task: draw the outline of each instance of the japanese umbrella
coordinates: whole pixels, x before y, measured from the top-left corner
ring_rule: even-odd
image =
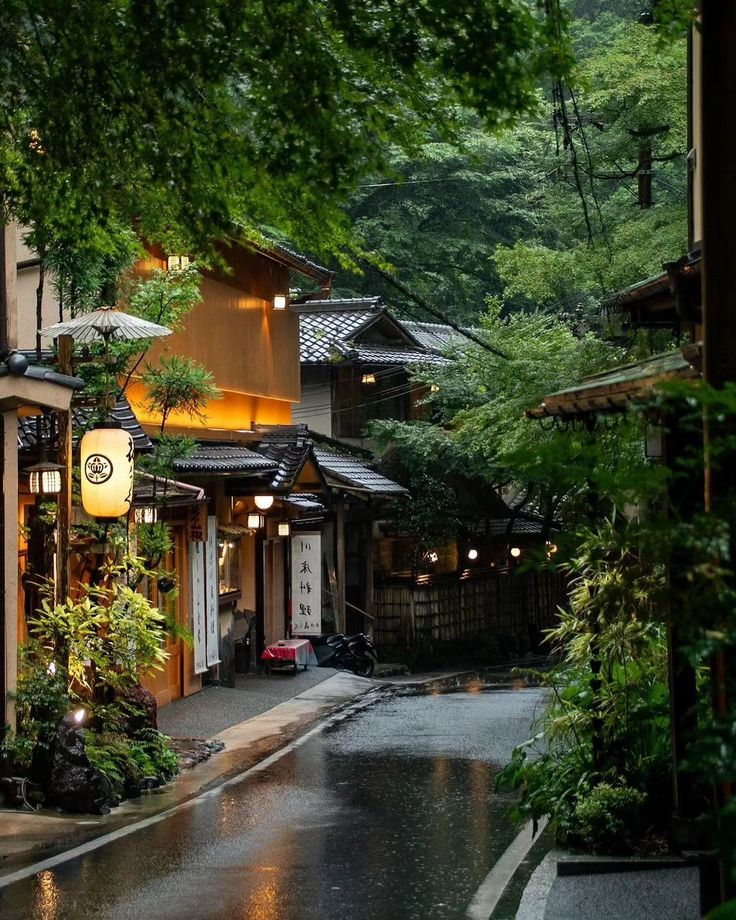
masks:
[[[111,306],[106,306],[64,322],[57,323],[41,330],[41,335],[47,337],[70,336],[78,342],[87,343],[105,341],[105,355],[104,362],[107,368],[106,391],[106,404],[111,407],[109,366],[110,362],[108,347],[111,339],[118,341],[129,341],[142,340],[170,335],[172,330],[167,327],[156,324],[119,310]]]
[[[54,324],[41,330],[41,334],[46,337],[70,336],[79,342],[94,342],[103,340],[107,343],[111,338],[120,341],[130,341],[165,336],[171,334],[171,329],[148,321],[108,306],[79,316],[71,320]]]

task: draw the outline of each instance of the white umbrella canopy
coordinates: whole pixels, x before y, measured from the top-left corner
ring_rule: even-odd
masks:
[[[172,330],[167,327],[156,324],[108,306],[79,316],[74,319],[49,326],[41,330],[41,334],[46,337],[70,336],[78,342],[92,342],[113,340],[122,341],[131,341],[165,336],[171,334]]]

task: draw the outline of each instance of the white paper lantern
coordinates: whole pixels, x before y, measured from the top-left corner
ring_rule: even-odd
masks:
[[[80,445],[81,461],[81,497],[84,510],[95,518],[113,520],[129,512],[133,496],[134,456],[134,446],[132,436],[121,428],[99,427],[85,434]]]
[[[254,496],[254,502],[257,508],[265,511],[272,507],[274,500],[274,495],[262,494]]]

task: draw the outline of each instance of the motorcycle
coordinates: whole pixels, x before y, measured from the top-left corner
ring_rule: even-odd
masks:
[[[339,634],[328,637],[324,644],[324,653],[320,655],[319,666],[347,670],[351,671],[359,676],[370,677],[373,673],[378,657],[372,640],[363,633],[350,636]]]

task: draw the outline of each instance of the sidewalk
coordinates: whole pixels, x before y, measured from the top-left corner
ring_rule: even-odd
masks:
[[[515,920],[635,920],[696,920],[700,917],[698,869],[675,859],[651,861],[646,869],[647,860],[578,860],[559,850],[552,850],[544,858],[531,876],[522,896]]]
[[[161,730],[177,735],[181,732],[207,739],[217,738],[225,743],[225,749],[197,767],[185,771],[167,786],[141,798],[126,801],[106,816],[71,815],[50,810],[35,814],[16,810],[0,811],[0,887],[35,864],[104,836],[122,832],[141,821],[155,820],[249,769],[287,745],[311,725],[373,690],[386,690],[391,684],[374,681],[343,672],[316,669],[297,676],[244,677],[240,687],[233,689],[212,687],[162,710],[159,721]]]

